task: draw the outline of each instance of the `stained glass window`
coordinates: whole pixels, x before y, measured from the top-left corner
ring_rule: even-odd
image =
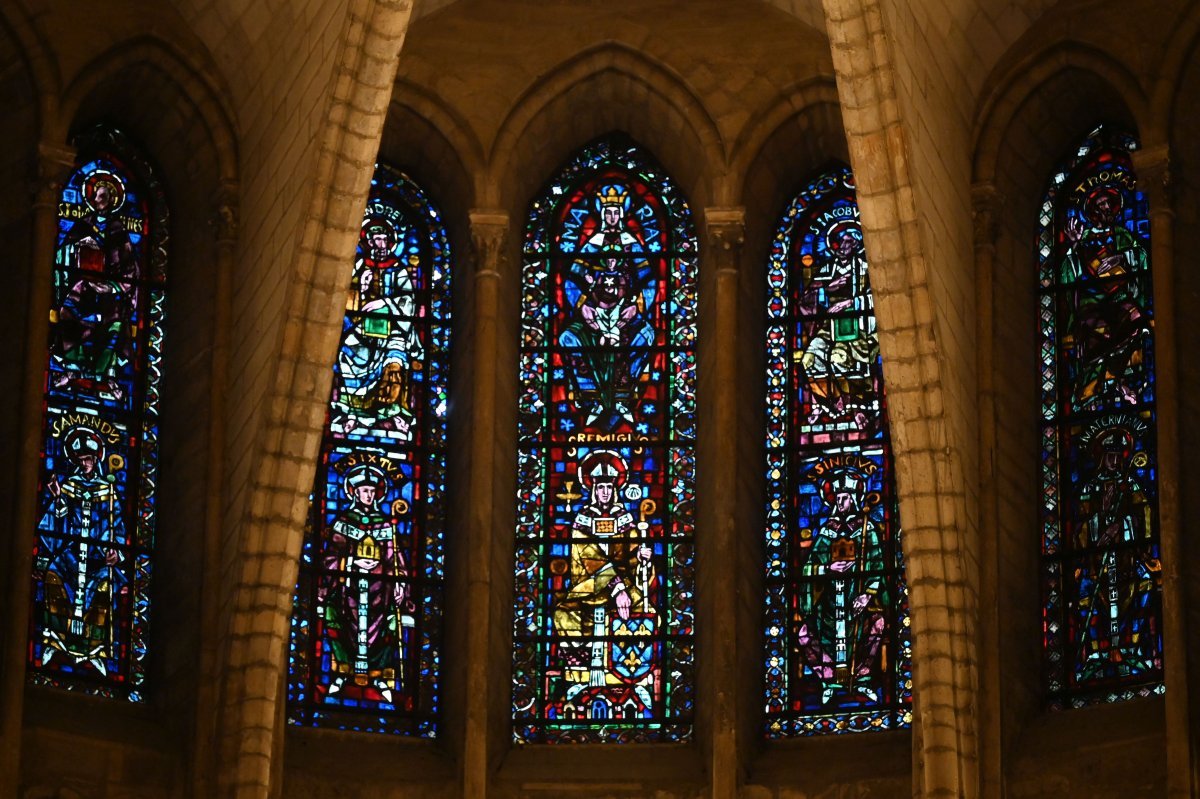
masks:
[[[837,165],[820,174],[789,204],[773,240],[768,268],[767,384],[767,468],[765,696],[765,733],[768,738],[895,729],[911,724],[911,643],[881,362],[872,297],[853,178],[848,167]]]
[[[79,164],[63,187],[60,197],[44,401],[43,456],[39,490],[40,504],[34,551],[33,595],[27,670],[32,683],[139,701],[144,699],[153,543],[156,528],[157,448],[168,221],[165,197],[149,166],[119,131],[98,128],[78,139]]]
[[[437,732],[444,556],[447,396],[451,314],[451,253],[441,215],[429,199],[406,175],[378,164],[368,198],[353,271],[303,549],[290,641],[289,721],[294,724],[433,737]]]
[[[1043,632],[1050,705],[1061,708],[1162,693],[1161,567],[1158,534],[1153,316],[1148,201],[1138,187],[1131,157],[1137,141],[1113,129],[1103,126],[1091,133],[1054,174],[1039,217],[1041,384]]]
[[[666,742],[688,740],[692,730],[694,666],[694,569],[692,544],[695,485],[695,372],[697,244],[690,209],[678,189],[645,152],[625,139],[612,136],[582,149],[531,205],[523,251],[521,378],[513,702],[514,735],[517,742]]]

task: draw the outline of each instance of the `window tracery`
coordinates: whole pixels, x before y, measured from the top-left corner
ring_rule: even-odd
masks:
[[[366,207],[334,369],[334,379],[301,560],[290,643],[289,722],[300,725],[323,726],[431,737],[437,734],[443,584],[448,374],[451,327],[451,252],[441,215],[425,194],[407,176],[385,165],[377,165]]]
[[[1043,644],[1049,699],[1053,707],[1073,707],[1162,693],[1161,567],[1157,515],[1157,495],[1153,289],[1150,268],[1149,202],[1139,187],[1130,154],[1138,147],[1135,138],[1103,125],[1087,136],[1054,174],[1041,209],[1038,234],[1041,416]]]
[[[690,738],[694,687],[693,619],[694,615],[695,373],[697,244],[689,205],[667,175],[637,146],[616,135],[584,147],[531,205],[523,251],[522,314],[518,448],[519,466],[513,700],[514,736],[517,742],[677,742]]]
[[[835,166],[815,177],[789,205],[774,237],[768,269],[766,616],[765,686],[766,732],[768,738],[900,728],[911,724],[911,647],[897,505],[876,323],[853,178],[848,167]]]
[[[28,663],[29,681],[106,697],[144,701],[153,553],[157,522],[159,389],[161,374],[167,259],[168,211],[163,191],[148,163],[120,131],[102,126],[78,138],[78,165],[62,188],[59,205],[43,413],[40,506],[34,550],[33,595]]]

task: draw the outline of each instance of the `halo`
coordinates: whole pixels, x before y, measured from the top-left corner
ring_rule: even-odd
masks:
[[[836,243],[841,237],[843,233],[849,232],[853,235],[857,242],[861,245],[863,241],[863,237],[861,225],[856,219],[839,219],[824,232],[824,241],[827,251],[833,253],[836,249]]]
[[[360,235],[362,239],[367,239],[373,230],[377,228],[382,228],[386,233],[390,246],[390,250],[394,251],[398,240],[398,234],[395,225],[388,219],[384,217],[375,215],[366,217],[363,222]]]
[[[90,210],[96,213],[114,214],[125,204],[126,194],[124,183],[114,172],[104,169],[97,169],[88,175],[83,181],[82,192],[85,203]],[[96,192],[101,184],[108,186],[112,200],[110,207],[102,212],[96,206],[94,200]]]
[[[596,466],[603,462],[613,467],[617,474],[613,481],[614,489],[620,489],[626,479],[627,467],[623,459],[615,452],[608,450],[596,450],[589,453],[577,466],[577,476],[581,484],[590,489],[595,481],[590,474]]]

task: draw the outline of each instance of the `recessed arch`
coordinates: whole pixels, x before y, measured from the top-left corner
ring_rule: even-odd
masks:
[[[220,181],[235,181],[238,173],[234,114],[228,99],[230,95],[216,76],[215,70],[196,66],[174,47],[152,36],[143,36],[115,45],[89,62],[64,90],[59,115],[48,126],[46,136],[51,141],[66,141],[72,131],[92,120],[83,118],[100,112],[94,109],[98,101],[108,106],[116,100],[130,101],[143,99],[141,91],[135,93],[134,86],[121,80],[121,74],[142,65],[150,65],[152,75],[180,102],[190,105],[204,125],[216,154]]]
[[[614,130],[623,130],[664,160],[663,164],[697,206],[714,201],[726,163],[726,148],[713,118],[682,77],[667,66],[623,43],[604,43],[567,59],[549,73],[550,77],[527,90],[507,114],[490,149],[486,198],[496,207],[520,207],[540,184],[540,176],[550,174],[581,145]],[[604,98],[601,105],[588,97]]]
[[[1136,75],[1125,65],[1109,54],[1095,47],[1071,41],[1057,43],[1025,58],[989,78],[990,91],[985,91],[976,116],[973,152],[973,179],[978,182],[991,181],[1001,167],[999,160],[1010,127],[1028,103],[1057,78],[1075,71],[1092,75],[1105,86],[1110,103],[1102,112],[1113,110],[1133,129],[1137,129],[1143,139],[1151,139],[1154,133],[1147,96]]]

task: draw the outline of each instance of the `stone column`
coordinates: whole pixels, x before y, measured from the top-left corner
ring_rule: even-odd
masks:
[[[216,245],[215,283],[210,364],[209,422],[206,476],[205,538],[203,545],[200,640],[201,644],[200,675],[196,700],[196,721],[195,740],[191,755],[192,783],[196,796],[209,795],[215,782],[211,774],[218,728],[220,680],[218,650],[220,602],[222,529],[225,507],[225,398],[228,388],[228,370],[232,306],[231,283],[239,225],[237,202],[238,185],[229,183],[221,187],[211,225]]]
[[[5,743],[0,749],[0,795],[16,796],[20,777],[20,760],[27,637],[31,595],[29,577],[32,567],[32,546],[38,508],[37,492],[42,441],[44,379],[48,342],[48,315],[52,298],[52,270],[57,232],[57,211],[61,188],[76,163],[74,149],[43,145],[39,146],[37,179],[33,189],[31,265],[27,302],[23,386],[20,404],[18,461],[15,468],[14,509],[10,539],[12,551],[5,631],[4,660],[0,667],[0,690],[2,694],[0,737]]]
[[[1158,448],[1159,531],[1161,543],[1163,590],[1164,663],[1166,692],[1166,724],[1168,795],[1172,799],[1196,796],[1195,778],[1196,755],[1189,695],[1187,655],[1188,651],[1186,594],[1181,574],[1187,554],[1183,545],[1180,514],[1179,390],[1173,243],[1174,210],[1172,204],[1169,150],[1165,143],[1133,153],[1139,184],[1150,202],[1152,279],[1154,284],[1156,408]]]
[[[711,473],[708,527],[703,558],[710,566],[711,601],[706,603],[711,617],[705,621],[716,634],[707,637],[711,652],[705,659],[713,672],[708,684],[713,686],[709,767],[712,799],[737,799],[741,777],[738,739],[738,714],[749,709],[739,707],[736,687],[741,683],[737,656],[750,631],[740,630],[737,621],[739,564],[736,525],[738,466],[737,454],[738,356],[741,345],[737,315],[739,270],[744,236],[744,208],[709,208],[705,210],[706,246],[700,256],[715,273],[713,312],[709,327],[700,334],[709,340],[712,354],[708,359],[711,413],[704,421],[708,440],[713,442],[703,468]]]
[[[471,368],[472,404],[469,486],[470,506],[466,550],[480,553],[467,579],[467,617],[478,622],[468,626],[466,646],[466,696],[480,698],[466,702],[462,765],[462,795],[484,799],[488,796],[491,757],[490,734],[499,722],[491,717],[495,689],[506,684],[489,674],[493,627],[489,621],[494,613],[492,556],[496,533],[495,526],[496,418],[498,371],[498,320],[501,279],[508,254],[510,220],[506,211],[474,210],[469,213],[474,254],[474,350]]]
[[[999,612],[1000,603],[998,495],[995,470],[997,430],[994,350],[996,334],[994,322],[995,301],[994,286],[996,243],[996,224],[1002,202],[993,183],[981,182],[972,187],[976,289],[977,395],[979,417],[980,585],[979,655],[981,663],[990,663],[992,667],[979,670],[980,799],[1000,799],[1003,791],[1003,748],[1001,702]]]

